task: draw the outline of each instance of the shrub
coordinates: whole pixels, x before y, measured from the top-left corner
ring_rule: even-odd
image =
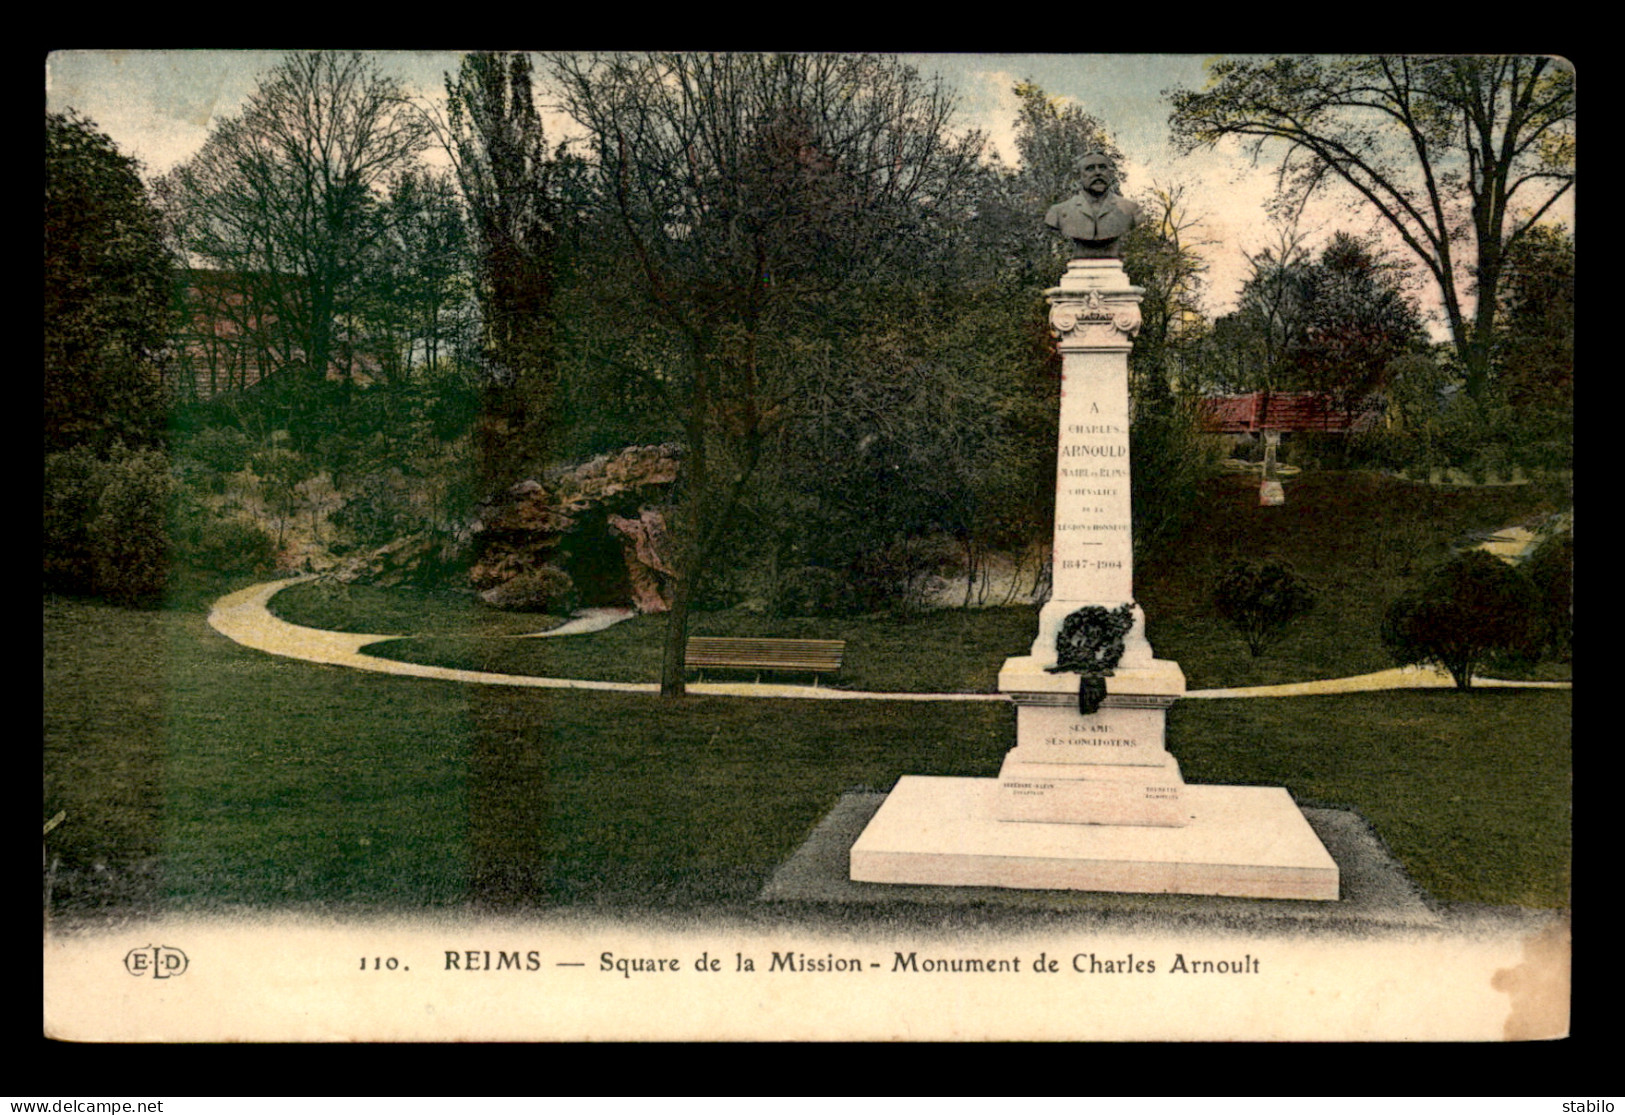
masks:
[[[168,511],[173,487],[164,455],[149,450],[135,452],[113,465],[89,531],[96,555],[98,590],[119,604],[137,604],[151,602],[161,595],[168,577]]]
[[[106,481],[106,465],[89,447],[77,446],[61,452],[47,454],[44,460],[42,557],[45,588],[56,591],[93,593],[95,561],[88,527],[94,517],[96,505]]]
[[[225,474],[239,471],[248,465],[251,453],[251,446],[248,439],[240,430],[233,427],[207,427],[195,435],[184,447],[184,455],[195,459],[217,474]]]
[[[277,445],[255,453],[251,461],[254,472],[260,477],[260,490],[268,513],[278,526],[277,546],[282,545],[287,527],[300,511],[305,501],[297,485],[314,473],[311,465],[300,453]],[[279,440],[273,434],[273,441]]]
[[[1291,620],[1313,609],[1317,594],[1311,585],[1284,560],[1269,558],[1260,563],[1238,561],[1231,564],[1216,580],[1213,595],[1214,605],[1219,614],[1243,636],[1253,657],[1258,657],[1279,637]]]
[[[275,539],[257,525],[239,518],[205,517],[198,526],[196,533],[178,555],[196,568],[222,573],[256,573],[269,571],[273,566],[276,553]]]
[[[349,532],[356,545],[365,548],[375,548],[420,529],[424,526],[422,514],[413,503],[410,487],[399,468],[363,475],[348,494],[344,506],[333,514],[332,523]]]
[[[1558,660],[1569,661],[1572,657],[1573,605],[1573,534],[1566,531],[1550,535],[1539,544],[1525,564],[1524,571],[1534,589],[1537,612],[1537,636],[1544,652]]]
[[[1448,670],[1459,689],[1470,689],[1473,672],[1487,658],[1496,654],[1529,656],[1538,644],[1535,591],[1526,576],[1483,550],[1473,550],[1455,556],[1431,572],[1418,589],[1397,599],[1388,609],[1381,628],[1382,641],[1398,665],[1435,664]]]
[[[173,487],[164,454],[154,450],[131,450],[116,442],[102,459],[83,446],[45,457],[44,542],[43,564],[46,587],[56,590],[102,596],[125,605],[147,604],[160,597],[168,577],[168,520]]]
[[[832,570],[811,565],[795,567],[782,576],[776,603],[779,614],[793,616],[808,616],[834,614],[855,610],[849,580]]]

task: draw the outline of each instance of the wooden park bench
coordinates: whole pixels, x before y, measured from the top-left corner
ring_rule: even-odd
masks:
[[[845,644],[844,640],[823,640],[759,638],[692,637],[688,640],[685,661],[686,668],[699,669],[702,681],[705,667],[756,670],[758,682],[763,670],[813,672],[816,687],[818,674],[834,672],[840,669]]]

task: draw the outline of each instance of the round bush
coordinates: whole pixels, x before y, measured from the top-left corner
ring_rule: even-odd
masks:
[[[1399,598],[1387,609],[1381,629],[1382,642],[1399,665],[1434,664],[1448,670],[1459,689],[1469,689],[1477,667],[1493,654],[1532,657],[1538,644],[1537,601],[1533,585],[1522,573],[1481,549],[1460,553],[1431,572],[1418,589]]]
[[[1216,580],[1213,593],[1214,609],[1243,636],[1253,657],[1259,657],[1268,646],[1278,639],[1290,621],[1314,608],[1316,597],[1315,589],[1284,560],[1269,558],[1260,563],[1235,561]]]

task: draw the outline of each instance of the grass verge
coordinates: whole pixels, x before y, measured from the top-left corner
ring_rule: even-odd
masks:
[[[1415,881],[1437,901],[1556,908],[1568,906],[1571,845],[1571,692],[1411,690],[1318,697],[1180,702],[1170,712],[1167,735],[1188,782],[1286,785],[1300,803],[1357,809],[1371,823]]]
[[[58,866],[52,903],[59,915],[234,906],[398,907],[592,904],[616,909],[745,901],[848,788],[888,789],[902,773],[992,776],[1013,739],[1013,710],[1004,705],[837,702],[811,709],[804,702],[534,691],[387,677],[266,656],[231,643],[207,628],[200,611],[137,612],[77,601],[46,601],[45,816],[69,814],[45,841]],[[1358,808],[1422,885],[1443,901],[1561,907],[1568,893],[1568,692],[1442,691],[1260,701],[1187,702],[1174,706],[1169,737],[1190,781],[1286,785],[1301,801]]]

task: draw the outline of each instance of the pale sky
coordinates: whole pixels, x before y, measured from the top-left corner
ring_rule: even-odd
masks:
[[[922,72],[939,74],[959,97],[959,125],[985,132],[1006,163],[1014,165],[1013,131],[1017,107],[1013,85],[1031,78],[1050,95],[1078,105],[1101,120],[1122,150],[1129,194],[1157,184],[1185,183],[1209,263],[1206,309],[1215,316],[1233,309],[1246,269],[1244,254],[1258,251],[1272,240],[1264,203],[1273,194],[1273,164],[1253,167],[1234,145],[1178,156],[1168,142],[1169,105],[1162,92],[1175,87],[1199,88],[1206,82],[1203,55],[923,54],[903,57]],[[73,107],[96,122],[124,152],[142,161],[149,176],[163,173],[195,152],[204,142],[212,120],[235,113],[265,74],[282,59],[282,51],[193,51],[72,51],[50,55],[45,76],[49,111]],[[459,52],[378,52],[379,65],[429,106],[444,111],[444,73],[457,70]],[[1314,246],[1340,228],[1363,233],[1377,227],[1372,213],[1330,196],[1304,218]],[[545,112],[546,90],[537,88],[548,130],[559,131],[559,117]],[[1417,289],[1425,312],[1437,305],[1429,284]],[[1573,228],[1571,203],[1562,214]]]

